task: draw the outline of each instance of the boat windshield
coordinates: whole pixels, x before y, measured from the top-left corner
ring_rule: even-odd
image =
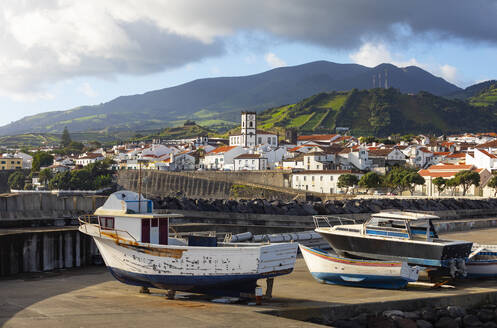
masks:
[[[366,234],[371,235],[376,235],[389,237],[402,238],[409,238],[409,235],[405,220],[377,217],[372,217],[366,224]]]

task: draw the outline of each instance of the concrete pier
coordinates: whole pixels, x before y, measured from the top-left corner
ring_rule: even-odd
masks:
[[[459,281],[453,289],[445,288],[435,290],[421,286],[409,286],[404,290],[380,290],[318,284],[310,275],[303,260],[299,258],[292,274],[275,279],[271,300],[265,300],[261,306],[252,306],[245,302],[241,304],[218,304],[211,302],[211,298],[194,294],[178,293],[174,300],[167,300],[165,290],[150,289],[151,294],[141,294],[139,287],[125,285],[115,280],[104,267],[92,267],[73,269],[56,273],[42,273],[23,275],[16,278],[5,278],[0,280],[0,326],[5,327],[144,327],[168,326],[174,327],[323,327],[306,321],[318,316],[351,316],[364,311],[382,311],[388,309],[408,310],[414,307],[448,305],[470,306],[478,303],[497,300],[497,286],[494,281]],[[488,229],[444,235],[449,238],[470,240],[481,243],[496,243],[497,229]],[[261,280],[259,285],[266,287]]]

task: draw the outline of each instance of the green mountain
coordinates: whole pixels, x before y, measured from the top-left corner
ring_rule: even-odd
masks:
[[[422,133],[445,134],[469,131],[494,131],[497,126],[497,111],[489,107],[474,106],[464,101],[447,99],[425,92],[420,92],[416,94],[405,94],[395,89],[352,90],[348,92],[338,92],[320,93],[295,104],[282,106],[269,109],[259,114],[259,127],[263,129],[279,131],[289,127],[297,128],[300,133],[327,133],[334,132],[336,127],[349,127],[354,135],[367,135],[386,136],[396,133]]]
[[[491,106],[496,107],[497,105],[497,81],[493,80],[495,81],[489,81],[492,82],[492,83],[475,95],[473,96],[468,99],[469,103],[473,105],[474,106]]]
[[[459,90],[451,94],[447,95],[447,98],[452,99],[468,100],[469,99],[478,95],[486,90],[497,82],[496,80],[489,80],[487,81],[481,82],[470,86],[464,89]]]
[[[120,131],[160,129],[180,125],[187,120],[194,120],[202,125],[224,131],[232,127],[232,123],[239,121],[240,110],[262,110],[284,104],[293,103],[317,93],[335,90],[367,89],[387,85],[408,93],[416,93],[423,90],[439,95],[447,95],[461,90],[458,87],[415,66],[401,68],[388,64],[382,64],[372,68],[354,64],[340,64],[323,61],[318,61],[297,66],[277,68],[263,73],[247,76],[200,79],[173,87],[149,92],[139,95],[123,96],[97,106],[83,106],[68,110],[50,112],[29,116],[0,128],[0,135],[8,135],[28,133],[61,133],[66,125],[71,132],[91,131],[112,134]]]

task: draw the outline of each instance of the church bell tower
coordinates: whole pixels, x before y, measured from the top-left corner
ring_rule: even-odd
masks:
[[[256,133],[257,129],[256,122],[256,112],[241,112],[241,128],[242,142],[244,147],[255,146],[256,144]]]

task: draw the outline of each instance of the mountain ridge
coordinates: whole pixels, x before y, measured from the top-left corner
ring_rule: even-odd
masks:
[[[175,86],[146,92],[142,94],[121,96],[102,104],[91,106],[80,106],[68,110],[48,112],[30,116],[0,127],[0,135],[8,135],[24,133],[60,133],[66,125],[70,131],[80,132],[85,131],[102,131],[109,132],[133,129],[156,129],[178,125],[189,119],[196,120],[203,125],[220,127],[222,131],[238,120],[240,110],[254,110],[258,111],[290,103],[294,103],[319,92],[340,91],[355,89],[369,89],[384,83],[387,75],[388,79],[387,84],[407,93],[426,91],[439,95],[452,94],[462,89],[415,66],[400,68],[390,64],[381,64],[372,68],[356,64],[341,64],[325,61],[316,61],[300,65],[276,68],[271,70],[246,76],[222,77],[199,79]]]

